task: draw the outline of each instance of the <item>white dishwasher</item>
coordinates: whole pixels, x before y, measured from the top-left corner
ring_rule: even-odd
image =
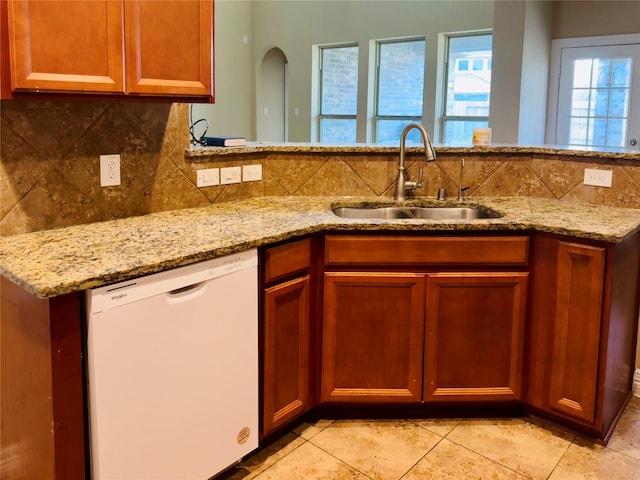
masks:
[[[257,251],[255,249],[91,290],[87,294],[87,369],[91,467],[93,480],[204,480],[232,465],[258,446],[258,300]]]

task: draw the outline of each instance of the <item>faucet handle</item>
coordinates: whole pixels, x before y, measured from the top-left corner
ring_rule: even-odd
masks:
[[[416,186],[416,188],[420,188],[422,187],[423,179],[423,167],[421,167],[419,171],[419,177]]]

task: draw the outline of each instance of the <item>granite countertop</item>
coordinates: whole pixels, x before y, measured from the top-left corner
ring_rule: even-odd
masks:
[[[247,142],[247,146],[239,147],[215,147],[193,146],[185,151],[185,159],[192,161],[198,161],[213,157],[262,153],[302,153],[343,154],[347,153],[364,154],[397,153],[399,148],[398,144],[347,144],[335,145],[320,143],[283,143]],[[462,154],[468,155],[472,153],[485,154],[525,154],[554,155],[616,159],[640,160],[640,151],[627,149],[609,149],[605,150],[596,148],[548,145],[532,146],[505,144],[494,144],[487,146],[466,147],[462,146],[449,146],[434,144],[437,153]],[[423,145],[407,145],[407,152],[420,153],[424,151]]]
[[[503,214],[502,218],[475,220],[371,220],[341,218],[332,213],[331,207],[366,204],[374,206],[395,204],[391,198],[327,197],[260,197],[243,201],[217,204],[201,208],[170,211],[123,219],[5,237],[0,237],[0,273],[36,296],[46,298],[96,287],[319,231],[523,231],[534,230],[614,243],[624,240],[640,229],[640,210],[600,206],[537,198],[515,197],[475,198],[464,202],[468,206],[483,206]],[[405,205],[424,205],[451,206],[455,201],[437,201],[431,197],[401,202]]]

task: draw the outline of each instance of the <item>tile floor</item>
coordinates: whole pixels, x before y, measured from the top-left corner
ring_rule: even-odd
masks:
[[[534,418],[493,419],[379,420],[321,420],[313,424],[302,424],[269,446],[254,454],[222,476],[223,480],[317,480],[332,480],[353,479],[359,480],[496,479],[598,479],[615,480],[640,479],[640,397],[633,397],[606,448],[565,430],[548,425]]]

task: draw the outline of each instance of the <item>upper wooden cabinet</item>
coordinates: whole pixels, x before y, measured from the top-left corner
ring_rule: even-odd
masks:
[[[9,0],[7,9],[11,88],[13,93],[77,93],[185,97],[211,97],[213,73],[213,2],[209,0],[154,1],[146,0],[43,1],[31,0]]]

